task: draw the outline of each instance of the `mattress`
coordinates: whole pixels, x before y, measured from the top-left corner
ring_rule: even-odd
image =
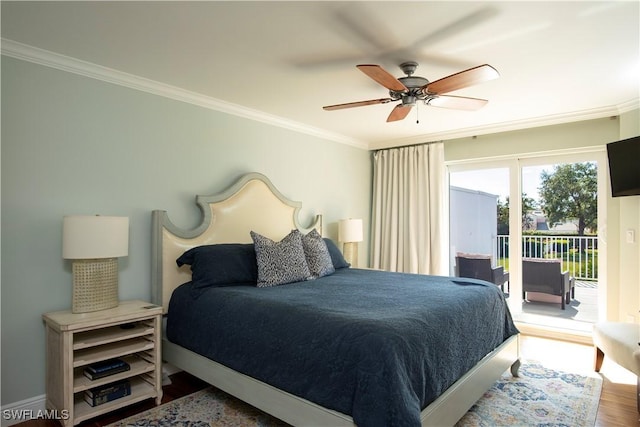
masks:
[[[169,306],[166,331],[168,340],[235,370],[330,409],[350,415],[358,426],[419,426],[421,411],[484,357],[517,332],[501,290],[493,284],[479,280],[345,268],[319,279],[273,287],[262,288],[246,285],[198,288],[188,282],[174,290]]]

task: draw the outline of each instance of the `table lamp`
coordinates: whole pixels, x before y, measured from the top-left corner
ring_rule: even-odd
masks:
[[[338,240],[343,243],[343,253],[345,260],[353,266],[358,268],[358,242],[363,241],[363,224],[362,219],[344,219],[339,221]]]
[[[118,306],[118,264],[117,257],[128,256],[129,217],[72,215],[63,217],[63,259],[72,259],[73,288],[72,313],[82,313],[102,310]]]

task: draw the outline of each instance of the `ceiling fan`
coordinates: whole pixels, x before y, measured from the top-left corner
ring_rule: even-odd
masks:
[[[355,107],[387,103],[397,101],[401,101],[391,112],[386,122],[398,121],[405,118],[418,101],[422,101],[427,105],[438,107],[467,110],[477,110],[487,104],[488,100],[482,99],[449,95],[444,94],[500,77],[497,70],[488,64],[478,66],[456,73],[432,82],[423,77],[413,75],[418,65],[415,61],[400,63],[400,68],[407,76],[396,78],[378,65],[357,65],[358,69],[375,81],[389,90],[389,97],[356,102],[324,106],[323,109],[329,111]]]

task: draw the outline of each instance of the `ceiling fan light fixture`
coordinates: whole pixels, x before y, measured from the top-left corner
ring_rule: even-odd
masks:
[[[414,106],[416,103],[417,98],[415,96],[411,95],[407,95],[402,98],[402,105],[405,106]]]

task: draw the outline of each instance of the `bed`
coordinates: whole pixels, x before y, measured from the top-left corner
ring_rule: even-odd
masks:
[[[152,300],[163,307],[167,315],[163,346],[163,360],[294,426],[454,425],[507,368],[516,376],[519,365],[518,335],[499,288],[487,282],[469,279],[416,275],[350,268],[330,240],[320,237],[327,245],[334,271],[306,280],[274,286],[254,286],[258,271],[246,263],[258,254],[259,273],[263,273],[261,238],[276,241],[322,235],[322,216],[316,215],[308,226],[299,224],[300,203],[285,198],[264,175],[253,173],[243,176],[227,190],[212,196],[197,196],[196,203],[203,215],[199,226],[188,230],[175,227],[164,210],[152,212]],[[216,271],[224,271],[223,285],[206,282],[194,263],[194,253],[201,257],[203,252],[217,260]],[[237,276],[238,266],[251,277]],[[235,258],[226,257],[232,251]]]

